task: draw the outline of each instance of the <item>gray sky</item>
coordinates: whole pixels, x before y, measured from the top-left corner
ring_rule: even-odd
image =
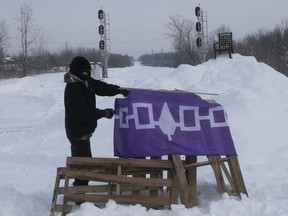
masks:
[[[180,15],[185,18],[197,21],[194,11],[195,7],[200,5],[208,14],[208,30],[211,31],[219,27],[223,24],[231,28],[235,40],[241,38],[250,33],[256,32],[261,28],[272,29],[284,19],[288,19],[288,0],[197,0],[199,1],[191,0],[31,0],[25,2],[32,3],[33,13],[35,19],[35,23],[42,27],[49,37],[49,42],[48,46],[51,51],[56,50],[62,47],[67,43],[73,47],[94,47],[98,48],[99,36],[98,31],[99,21],[97,15],[98,11],[101,7],[110,17],[110,35],[111,53],[125,54],[136,57],[146,54],[171,51],[171,47],[170,42],[167,38],[168,28],[164,25],[169,22],[169,16],[173,16]],[[15,16],[19,11],[20,6],[25,0],[0,0],[1,5],[0,10],[0,17],[8,22],[10,36],[15,38],[16,26]],[[17,50],[19,41],[11,40],[11,46],[10,50]]]

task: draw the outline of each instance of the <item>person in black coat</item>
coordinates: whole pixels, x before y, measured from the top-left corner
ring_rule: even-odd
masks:
[[[116,85],[110,84],[91,78],[91,66],[89,62],[86,58],[78,56],[74,58],[69,66],[70,70],[64,75],[64,81],[66,84],[64,95],[65,117],[65,128],[67,137],[71,144],[71,153],[72,157],[92,157],[90,145],[90,139],[97,126],[97,120],[104,117],[110,119],[112,118],[115,112],[112,108],[102,109],[96,108],[96,102],[95,95],[104,96],[114,96],[121,93],[124,97],[128,95],[128,90],[122,89]],[[86,181],[75,179],[74,185],[87,185],[89,181]]]

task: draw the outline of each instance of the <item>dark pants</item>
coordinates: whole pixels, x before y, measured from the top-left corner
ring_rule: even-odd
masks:
[[[71,146],[71,153],[72,157],[92,157],[92,155],[90,145],[90,139],[86,139],[84,140],[70,140]],[[75,179],[75,180],[73,184],[75,186],[89,185],[88,184],[89,181],[85,180]]]
[[[71,144],[71,153],[72,157],[92,157],[92,155],[90,145],[90,139],[86,139],[84,140],[70,140]]]

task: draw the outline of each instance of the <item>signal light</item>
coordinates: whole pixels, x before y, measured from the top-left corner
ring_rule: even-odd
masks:
[[[198,22],[196,24],[196,30],[197,32],[201,32],[202,28],[201,24],[202,23]]]
[[[101,21],[104,17],[104,12],[101,8],[98,12],[98,17]]]
[[[100,40],[99,43],[99,48],[100,50],[104,50],[105,48],[105,44],[104,40]]]
[[[104,34],[104,27],[105,26],[101,25],[99,27],[99,34],[102,35]]]
[[[200,7],[196,7],[195,10],[195,14],[198,18],[200,15]]]
[[[197,37],[196,42],[197,47],[201,47],[202,45],[202,38],[201,37]]]

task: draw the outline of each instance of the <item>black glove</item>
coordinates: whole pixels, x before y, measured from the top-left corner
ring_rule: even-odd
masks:
[[[104,110],[105,112],[105,117],[109,119],[110,119],[114,116],[115,112],[113,109],[109,108],[108,108]]]
[[[127,97],[129,95],[130,91],[131,90],[125,89],[121,89],[121,87],[119,90],[119,94],[121,94],[125,97]]]

